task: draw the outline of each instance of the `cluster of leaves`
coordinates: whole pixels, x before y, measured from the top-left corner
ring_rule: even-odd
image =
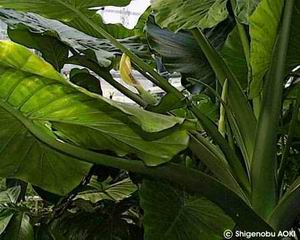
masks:
[[[65,197],[48,192],[34,185],[33,190],[18,186],[10,188],[0,193],[0,229],[1,239],[47,239],[51,240],[60,239],[129,239],[127,240],[141,239],[143,235],[143,230],[141,222],[141,212],[138,202],[137,187],[129,178],[126,172],[111,168],[96,167],[95,165],[86,178],[72,191]],[[15,185],[18,181],[14,180]],[[23,200],[19,197],[25,197]]]

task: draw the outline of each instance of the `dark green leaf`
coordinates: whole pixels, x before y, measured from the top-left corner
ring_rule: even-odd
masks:
[[[124,199],[128,197],[137,190],[137,186],[128,178],[123,179],[123,180],[112,183],[110,178],[107,179],[103,182],[99,182],[94,178],[93,178],[88,186],[88,189],[81,192],[80,193],[77,197],[77,198],[87,200],[92,202],[95,203],[101,200],[106,199],[115,201],[119,201]]]
[[[299,210],[298,205],[300,197],[300,178],[297,178],[294,183],[290,186],[277,205],[274,209],[272,213],[269,217],[269,220],[272,225],[276,229],[287,229],[291,228],[296,218],[299,214]],[[293,209],[293,211],[290,210]]]
[[[240,84],[243,89],[247,89],[248,83],[248,76],[247,78],[248,70],[247,63],[245,58],[243,49],[239,34],[237,27],[228,35],[228,37],[220,53],[228,67],[236,77],[238,80]]]
[[[274,48],[272,51],[272,59],[266,79],[264,87],[262,104],[257,125],[255,147],[253,153],[253,159],[251,167],[252,191],[252,207],[263,217],[267,217],[274,208],[276,204],[278,196],[276,173],[276,163],[278,150],[276,145],[278,141],[279,124],[281,120],[282,108],[283,89],[285,73],[285,67],[288,45],[292,15],[295,1],[286,1],[284,5],[284,10],[282,15],[278,15],[278,21],[282,20],[278,32],[277,40]],[[275,6],[277,1],[270,2],[266,0],[269,5],[269,8],[263,10],[263,13],[270,11],[271,7]]]
[[[91,92],[102,95],[102,91],[100,83],[100,80],[94,76],[86,69],[72,69],[70,73],[70,81],[75,84],[84,88]]]
[[[213,27],[219,23],[227,18],[228,14],[226,7],[227,0],[217,0],[213,1],[209,0],[204,0],[200,1],[196,0],[153,0],[152,3],[152,8],[156,13],[155,17],[157,22],[160,26],[164,28],[168,28],[174,31],[178,31],[182,29],[205,28],[209,28]]]
[[[18,28],[14,29],[12,28],[8,28],[8,35],[11,40],[15,42],[23,45],[29,48],[37,50],[41,53],[43,58],[54,66],[57,71],[60,71],[63,67],[67,60],[69,52],[69,47],[54,37],[31,32],[25,28]]]
[[[0,238],[2,240],[34,240],[34,234],[33,229],[29,221],[30,220],[28,216],[24,213],[18,213],[14,215],[5,231],[1,237]]]
[[[145,235],[145,240],[161,239],[168,240],[206,240],[223,239],[223,233],[225,229],[230,229],[234,226],[233,221],[222,212],[217,206],[205,199],[195,196],[191,196],[179,190],[176,190],[169,185],[151,181],[145,181],[142,186],[140,195],[141,197],[141,205],[145,213],[144,219]]]
[[[7,203],[7,202],[12,203],[16,203],[20,193],[21,192],[21,188],[19,187],[13,187],[11,188],[10,188],[5,191],[0,192],[0,204]]]
[[[76,2],[71,2],[68,0],[55,0],[51,1],[43,0],[35,0],[34,2],[29,0],[0,0],[0,6],[3,8],[9,8],[26,12],[32,12],[44,16],[48,18],[60,20],[82,31],[92,35],[96,33],[89,26],[84,23],[77,13],[83,14],[101,26],[103,24],[101,18],[97,16],[96,12],[100,7],[109,6],[125,6],[129,4],[131,0],[114,0],[113,2],[109,0],[104,0],[100,1],[98,0],[80,1],[80,3]]]
[[[92,50],[98,55],[99,63],[102,67],[106,67],[110,66],[114,56],[121,54],[120,50],[116,48],[108,41],[104,39],[95,38],[66,25],[58,21],[47,19],[36,14],[30,13],[24,13],[12,10],[0,9],[0,19],[6,23],[12,31],[25,31],[33,38],[38,35],[41,39],[47,37],[51,39],[55,38],[67,47],[70,47],[79,51],[80,52],[84,52],[87,50]],[[130,49],[140,56],[149,58],[149,53],[146,45],[142,43],[140,38],[134,36],[134,32],[130,32],[130,34],[122,33],[126,30],[120,30],[117,25],[110,24],[103,27],[117,38],[123,38],[119,40]],[[141,29],[134,29],[134,31],[141,32]],[[140,22],[146,21],[146,19],[141,19]],[[125,39],[124,37],[128,35]]]
[[[226,160],[223,155],[218,148],[202,136],[198,136],[196,137],[192,136],[190,142],[189,146],[195,156],[210,169],[210,170],[222,183],[226,185],[233,190],[243,198],[247,201],[245,196],[239,185],[231,172],[231,168]]]
[[[152,50],[157,54],[162,57],[163,64],[169,72],[178,72],[188,77],[190,76],[201,80],[209,84],[214,78],[214,74],[211,69],[205,57],[196,43],[191,34],[183,32],[174,33],[170,31],[160,28],[149,20],[146,26],[146,30],[148,41]]]
[[[196,107],[204,114],[210,119],[213,121],[216,121],[218,117],[219,113],[218,114],[219,108],[216,104],[212,102],[211,98],[204,94],[198,94],[192,96],[192,99]]]
[[[250,87],[250,97],[252,98],[257,97],[260,93],[262,89],[263,83],[263,79],[265,75],[269,68],[272,58],[273,48],[276,41],[284,1],[280,0],[262,0],[250,18],[250,32],[251,42],[250,59],[250,63],[252,71],[252,79]],[[267,22],[269,24],[263,24]]]
[[[167,94],[161,98],[160,102],[156,105],[149,105],[147,108],[147,110],[158,113],[165,113],[172,110],[180,108],[185,106],[185,103],[183,99],[181,102],[176,100],[178,99],[171,93],[169,93]]]
[[[99,64],[103,67],[108,67],[111,65],[114,55],[117,51],[111,45],[108,41],[102,39],[98,39],[85,34],[56,20],[51,20],[47,19],[35,14],[18,12],[17,11],[1,9],[0,12],[0,19],[6,23],[12,29],[8,32],[15,32],[13,31],[21,32],[26,35],[26,38],[43,39],[52,39],[52,41],[56,41],[56,45],[65,45],[65,48],[70,47],[80,52],[84,52],[88,50],[93,50],[98,57]],[[18,42],[28,47],[28,41],[24,41],[27,39],[17,38]],[[45,48],[45,46],[37,46],[35,43],[34,48],[40,51],[40,48]],[[12,39],[14,41],[14,34]],[[31,45],[33,44],[31,40]]]
[[[0,237],[2,234],[6,229],[8,225],[13,217],[14,213],[14,210],[11,208],[10,207],[11,204],[15,204],[17,201],[21,191],[21,188],[19,187],[12,187],[14,188],[10,188],[5,191],[0,192]]]
[[[153,19],[151,17],[145,28],[149,45],[152,50],[160,57],[162,57],[162,62],[165,68],[170,72],[177,72],[181,73],[183,77],[182,82],[185,87],[193,85],[187,78],[192,77],[201,81],[202,82],[210,84],[215,82],[215,75],[201,49],[190,33],[182,31],[175,33],[165,29],[162,29],[155,24]],[[224,43],[233,26],[232,22],[230,19],[221,23],[212,29],[205,31],[205,33],[211,43],[215,48],[220,49]]]
[[[137,206],[128,201],[125,200],[118,203],[106,200],[102,201],[98,205],[94,207],[90,204],[88,212],[86,206],[87,202],[83,203],[84,199],[78,203],[78,199],[75,203],[77,209],[71,209],[74,211],[67,211],[52,224],[51,228],[53,235],[65,236],[69,240],[81,240],[85,239],[102,240],[142,240],[141,230],[142,229],[135,224],[136,215],[132,214],[135,211],[130,206]]]
[[[68,239],[51,231],[50,227],[42,223],[40,226],[35,226],[35,240],[66,240]]]
[[[0,240],[2,234],[6,229],[14,214],[14,212],[8,210],[4,210],[0,208]]]
[[[300,65],[300,50],[299,46],[300,40],[300,1],[296,1],[295,4],[292,18],[291,31],[289,43],[287,59],[287,72],[289,72],[295,68],[296,67]]]

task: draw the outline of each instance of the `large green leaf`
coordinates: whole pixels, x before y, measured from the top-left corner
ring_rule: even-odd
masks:
[[[215,82],[215,75],[201,49],[191,34],[187,32],[182,31],[174,33],[166,29],[162,29],[154,23],[154,19],[150,19],[147,23],[145,28],[147,35],[148,42],[151,48],[158,56],[162,58],[162,62],[165,68],[170,72],[180,72],[183,78],[183,83],[186,87],[187,84],[191,85],[191,81],[185,85],[185,80],[190,77],[194,78],[202,82],[211,84]],[[217,50],[221,48],[225,41],[227,36],[232,29],[233,25],[231,20],[228,20],[221,23],[215,27],[206,31],[205,33],[209,40]]]
[[[19,196],[21,190],[20,187],[12,187],[14,188],[10,188],[4,191],[0,192],[0,204],[3,204],[8,202],[12,203],[16,203]]]
[[[238,80],[240,84],[243,89],[246,89],[248,85],[248,79],[247,75],[248,71],[247,63],[245,58],[242,45],[237,27],[233,29],[233,30],[228,36],[228,37],[220,53],[228,67],[236,77]]]
[[[256,137],[255,146],[253,154],[253,159],[251,167],[252,191],[252,207],[263,217],[268,216],[277,203],[278,193],[276,177],[276,165],[278,149],[276,145],[278,141],[279,126],[282,116],[282,106],[283,90],[285,74],[285,67],[288,45],[292,15],[295,1],[285,1],[284,10],[281,18],[282,20],[277,41],[273,50],[272,61],[270,65],[270,69],[266,77],[266,83],[264,87],[262,104],[256,131]]]
[[[33,48],[42,52],[43,56],[46,55],[46,60],[53,64],[53,61],[48,61],[53,59],[53,50],[49,52],[49,47],[55,46],[61,49],[70,47],[82,53],[86,53],[87,50],[95,52],[100,66],[104,67],[108,67],[110,66],[115,55],[121,55],[120,51],[113,46],[110,42],[104,39],[95,38],[55,20],[51,20],[32,13],[25,13],[12,10],[0,9],[0,19],[8,25],[9,27],[8,33],[11,40],[28,47]],[[127,47],[136,53],[141,56],[149,56],[147,46],[141,42],[139,37],[135,37],[133,33],[128,34],[130,37],[124,38],[127,34],[122,34],[118,31],[114,30],[118,27],[110,23],[110,25],[105,25],[107,30],[117,38],[123,38],[119,40],[121,42]],[[44,45],[38,43],[43,40],[44,41]],[[54,67],[57,65],[57,59],[54,63]],[[62,64],[63,60],[58,62]],[[144,18],[141,22],[145,22]],[[58,50],[56,54],[60,54]],[[61,55],[56,56],[60,57]]]
[[[296,1],[295,4],[292,19],[291,30],[289,43],[287,59],[287,72],[289,72],[295,68],[296,67],[300,65],[300,50],[299,46],[300,40],[300,1]]]
[[[255,9],[261,0],[235,0],[236,2],[235,13],[237,17],[240,22],[245,24],[249,24],[249,18],[252,14]]]
[[[157,55],[162,57],[162,61],[164,66],[170,72],[178,72],[185,76],[190,77],[194,77],[203,81],[209,83],[215,79],[214,74],[206,59],[190,33],[182,32],[174,33],[166,29],[162,29],[150,21],[149,21],[146,26],[147,39],[151,48]]]
[[[87,189],[83,191],[78,194],[77,198],[87,200],[92,202],[95,203],[101,200],[106,199],[115,201],[119,201],[124,199],[128,197],[137,190],[137,186],[128,178],[123,179],[123,180],[112,183],[111,182],[112,178],[109,178],[102,182],[97,181],[94,177],[87,187]]]
[[[35,33],[31,33],[25,29],[14,29],[8,28],[8,34],[9,38],[13,41],[21,44],[29,48],[35,49],[41,52],[42,56],[45,60],[53,65],[58,72],[62,69],[68,58],[69,52],[69,47],[62,43],[57,38],[43,35]]]
[[[21,189],[18,187],[13,187],[1,192],[0,193],[0,237],[5,230],[13,217],[14,213],[13,209],[11,208],[10,207],[11,204],[15,204],[16,203],[20,193]]]
[[[71,70],[69,76],[71,82],[86,89],[91,92],[102,95],[102,91],[99,79],[90,73],[88,69],[81,69],[75,68]]]
[[[209,28],[213,27],[219,23],[227,18],[228,14],[226,7],[227,0],[204,0],[200,1],[196,0],[153,0],[152,3],[152,8],[156,13],[155,17],[157,22],[161,27],[168,28],[174,31],[178,31],[182,29],[205,28]]]
[[[89,14],[94,13],[96,10],[92,8],[99,8],[105,6],[125,6],[129,4],[131,0],[116,0],[112,2],[111,0],[89,0],[85,1],[77,0],[54,0],[50,3],[46,0],[37,0],[33,1],[21,0],[11,0],[9,1],[3,0],[0,1],[2,7],[8,8],[12,8],[23,11],[30,12],[34,12],[39,11],[43,15],[48,15],[52,18],[59,18],[70,21],[77,17],[72,14],[74,10],[80,11]]]
[[[231,229],[233,226],[233,221],[228,217],[215,205],[207,200],[206,199],[188,195],[182,191],[176,190],[169,185],[151,181],[145,181],[142,186],[140,195],[141,197],[141,205],[145,213],[144,220],[145,236],[145,240],[161,239],[170,240],[206,240],[223,239],[223,233],[225,229]]]
[[[229,92],[227,100],[228,106],[230,119],[230,125],[241,149],[244,157],[246,167],[247,169],[252,158],[254,144],[256,121],[254,114],[246,96],[243,91],[237,79],[226,64],[224,60],[208,40],[204,33],[198,29],[194,29],[192,32],[199,45],[205,54],[215,73],[220,84],[223,85],[226,80],[228,80],[228,92]],[[197,118],[200,119],[202,125],[206,124],[206,129],[209,133],[219,145],[224,153],[226,152],[231,154],[232,150],[228,151],[232,147],[228,147],[228,143],[218,131],[213,124],[208,122],[204,117],[197,113]],[[245,170],[239,167],[235,174],[240,174]],[[240,165],[240,161],[234,156],[236,164]]]
[[[0,111],[1,115],[0,142],[0,155],[2,160],[1,163],[0,175],[4,177],[15,177],[32,183],[50,191],[63,195],[67,193],[76,186],[87,172],[89,168],[89,164],[78,162],[74,162],[74,159],[52,149],[40,142],[28,131],[22,123],[3,108],[1,103]],[[3,88],[3,74],[0,81],[1,89]],[[13,71],[10,74],[13,78]],[[73,164],[69,165],[71,161]]]
[[[263,79],[265,75],[269,68],[272,59],[272,55],[274,44],[275,44],[281,17],[283,6],[284,1],[280,0],[262,0],[250,18],[250,32],[251,42],[250,59],[250,63],[252,71],[252,80],[250,86],[250,97],[253,98],[259,95],[261,91],[263,84]]]
[[[33,240],[33,229],[29,221],[29,217],[24,212],[24,210],[28,210],[24,207],[18,206],[17,203],[21,190],[21,187],[15,187],[5,190],[7,191],[0,192],[0,240],[18,240],[22,239],[27,240]]]
[[[75,144],[81,144],[87,148],[99,151],[104,150],[112,151],[120,155],[133,154],[142,159],[149,165],[157,165],[171,160],[174,155],[186,148],[188,141],[188,133],[178,125],[183,124],[183,119],[151,113],[136,107],[118,103],[108,100],[79,88],[67,81],[50,65],[23,47],[3,40],[0,44],[1,53],[0,58],[1,71],[0,78],[0,95],[1,127],[0,132],[1,166],[0,173],[4,176],[14,176],[28,181],[47,190],[62,194],[66,193],[77,184],[90,165],[78,162],[70,165],[72,158],[54,150],[37,139],[26,127],[38,128],[42,133],[53,138],[53,134],[49,129],[54,128],[58,136],[67,141],[71,141]],[[150,140],[142,139],[143,133]]]
[[[30,220],[28,215],[22,212],[18,213],[16,213],[11,220],[7,228],[3,234],[0,238],[2,240],[34,240],[34,235],[33,228],[29,221]]]
[[[4,8],[9,8],[26,12],[33,12],[45,16],[49,18],[61,20],[69,25],[73,26],[78,29],[89,34],[94,34],[94,31],[88,26],[74,13],[79,12],[83,14],[99,24],[102,25],[101,18],[96,15],[96,11],[101,7],[108,6],[125,6],[129,4],[131,0],[117,0],[113,1],[107,0],[88,0],[84,1],[78,0],[54,0],[49,2],[48,0],[37,0],[33,1],[27,0],[0,0],[0,6]]]
[[[107,67],[111,65],[114,54],[119,52],[105,40],[92,37],[86,34],[55,20],[50,20],[35,14],[29,13],[24,13],[11,10],[1,9],[0,12],[0,19],[9,25],[9,36],[16,42],[31,48],[34,48],[43,52],[45,51],[45,44],[37,45],[36,41],[39,39],[44,40],[48,44],[52,43],[52,45],[64,45],[72,48],[80,52],[84,52],[89,49],[95,51],[98,57],[99,64],[103,67]],[[47,59],[50,63],[52,62]]]
[[[3,232],[4,232],[7,227],[13,216],[13,212],[5,210],[6,209],[0,209],[0,237]]]
[[[24,0],[20,1],[7,1],[5,0],[0,2],[1,7],[28,12],[36,13],[45,17],[58,20],[91,36],[102,39],[104,37],[96,31],[82,19],[79,15],[84,16],[102,28],[113,36],[118,39],[130,38],[136,35],[140,35],[142,31],[141,25],[143,25],[147,18],[149,11],[142,15],[134,29],[128,29],[121,24],[105,24],[100,14],[96,14],[96,11],[104,6],[124,6],[130,3],[131,0],[118,0],[114,1],[102,0],[75,1],[71,0],[57,0],[49,2],[45,0],[29,1]],[[30,23],[30,18],[33,17],[32,21],[33,25],[36,25],[36,16],[27,13],[25,22]],[[13,19],[21,22],[24,20],[13,14]],[[48,7],[49,11],[44,8],[46,4]],[[41,22],[43,26],[46,22]]]

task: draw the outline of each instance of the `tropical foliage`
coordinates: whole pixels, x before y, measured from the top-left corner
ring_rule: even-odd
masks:
[[[6,23],[10,41],[0,41],[0,176],[6,179],[7,188],[0,193],[0,239],[49,239],[54,240],[73,239],[170,240],[223,239],[223,230],[267,231],[298,230],[300,208],[299,183],[300,93],[299,89],[300,41],[300,0],[153,0],[150,8],[140,18],[136,27],[130,30],[121,25],[105,24],[96,10],[106,6],[126,6],[131,0],[29,0],[0,0],[0,19]],[[133,101],[135,105],[121,103],[105,98],[101,86],[104,80]],[[157,97],[146,91],[134,77],[132,67],[164,92],[164,97]],[[184,90],[178,90],[168,81],[173,73],[179,73]],[[111,69],[119,69],[124,84],[116,81],[111,73]],[[67,76],[62,74],[66,64],[76,65]]]

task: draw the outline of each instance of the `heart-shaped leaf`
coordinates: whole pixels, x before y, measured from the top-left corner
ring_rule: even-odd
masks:
[[[0,172],[2,176],[19,178],[58,194],[65,194],[77,185],[90,166],[53,149],[39,140],[32,129],[52,138],[56,138],[55,134],[64,140],[97,151],[111,151],[121,156],[133,154],[143,160],[149,165],[157,165],[171,160],[173,156],[187,147],[188,135],[186,131],[179,126],[183,123],[183,119],[151,113],[134,106],[117,103],[91,93],[70,83],[50,65],[22,46],[6,41],[0,41],[0,109],[1,113],[0,146],[1,167]],[[147,139],[140,136],[144,135]]]

